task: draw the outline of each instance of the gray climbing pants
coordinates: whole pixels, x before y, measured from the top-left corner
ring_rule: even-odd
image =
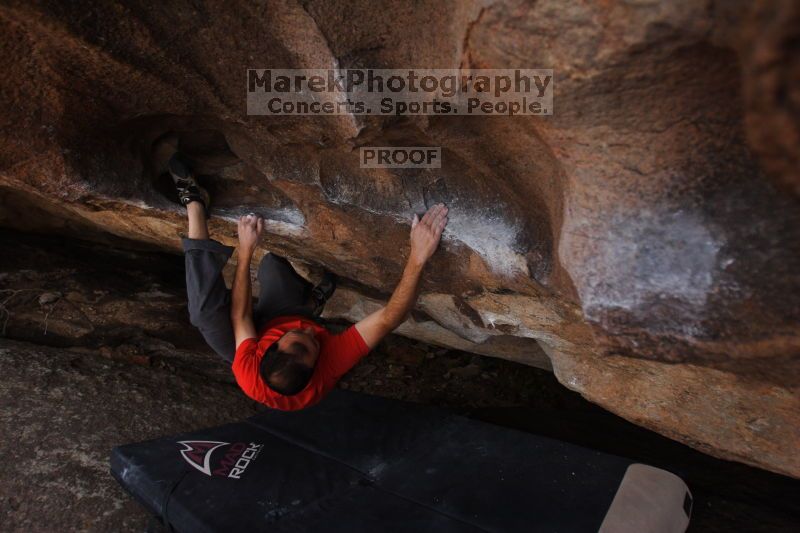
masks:
[[[236,349],[230,315],[230,291],[226,286],[221,272],[233,252],[233,248],[212,240],[184,238],[182,242],[185,255],[186,281],[190,322],[199,329],[207,344],[226,361],[232,364]],[[258,332],[270,320],[278,316],[299,315],[313,319],[314,305],[311,298],[312,285],[299,275],[285,258],[269,253],[261,261],[258,271],[260,291],[257,303],[253,307],[254,323]]]

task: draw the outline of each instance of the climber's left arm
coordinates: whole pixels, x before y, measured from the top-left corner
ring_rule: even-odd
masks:
[[[447,216],[448,209],[442,204],[437,204],[426,212],[421,220],[415,215],[412,225],[410,237],[411,250],[401,278],[386,306],[371,314],[356,324],[355,327],[369,348],[374,348],[382,338],[395,329],[405,320],[413,308],[417,298],[420,279],[425,265],[437,248],[443,231],[448,221]]]

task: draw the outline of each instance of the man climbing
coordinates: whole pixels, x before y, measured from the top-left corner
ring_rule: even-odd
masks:
[[[182,239],[185,253],[188,304],[191,323],[199,329],[209,346],[230,363],[238,384],[249,397],[276,409],[297,410],[313,405],[333,389],[338,380],[387,335],[402,323],[414,305],[423,268],[436,249],[448,220],[446,206],[439,204],[429,209],[421,219],[415,215],[411,227],[409,256],[399,283],[385,306],[339,334],[332,334],[315,320],[335,288],[335,276],[326,275],[321,284],[314,288],[295,271],[286,259],[269,252],[261,261],[258,271],[260,295],[254,308],[251,293],[250,264],[263,228],[263,219],[253,214],[241,217],[238,223],[238,262],[232,290],[226,288],[221,271],[235,249],[210,239],[207,225],[208,193],[197,184],[186,161],[177,153],[170,160],[168,166],[182,205],[186,206],[188,217],[188,238]]]

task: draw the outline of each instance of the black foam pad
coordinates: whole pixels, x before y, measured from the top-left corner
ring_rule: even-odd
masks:
[[[112,473],[120,483],[150,510],[179,531],[483,531],[597,531],[631,461],[551,439],[494,426],[429,407],[344,391],[335,391],[318,405],[299,412],[270,411],[238,423],[115,448],[111,460]]]

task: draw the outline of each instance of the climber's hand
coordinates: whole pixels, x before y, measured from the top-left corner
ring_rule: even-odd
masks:
[[[368,315],[354,326],[368,347],[373,348],[388,334],[404,322],[414,307],[419,291],[419,285],[425,264],[435,251],[448,220],[447,215],[448,209],[442,204],[438,204],[428,210],[421,220],[415,214],[410,235],[411,253],[400,280],[386,305]]]
[[[443,204],[437,204],[429,209],[423,216],[421,220],[416,214],[412,222],[412,227],[410,236],[411,252],[409,258],[409,262],[419,266],[424,265],[430,258],[437,248],[443,231],[448,221],[447,214],[449,209]]]
[[[252,214],[248,214],[240,218],[238,224],[239,253],[252,254],[258,242],[259,237],[263,229],[264,223],[262,216]]]

